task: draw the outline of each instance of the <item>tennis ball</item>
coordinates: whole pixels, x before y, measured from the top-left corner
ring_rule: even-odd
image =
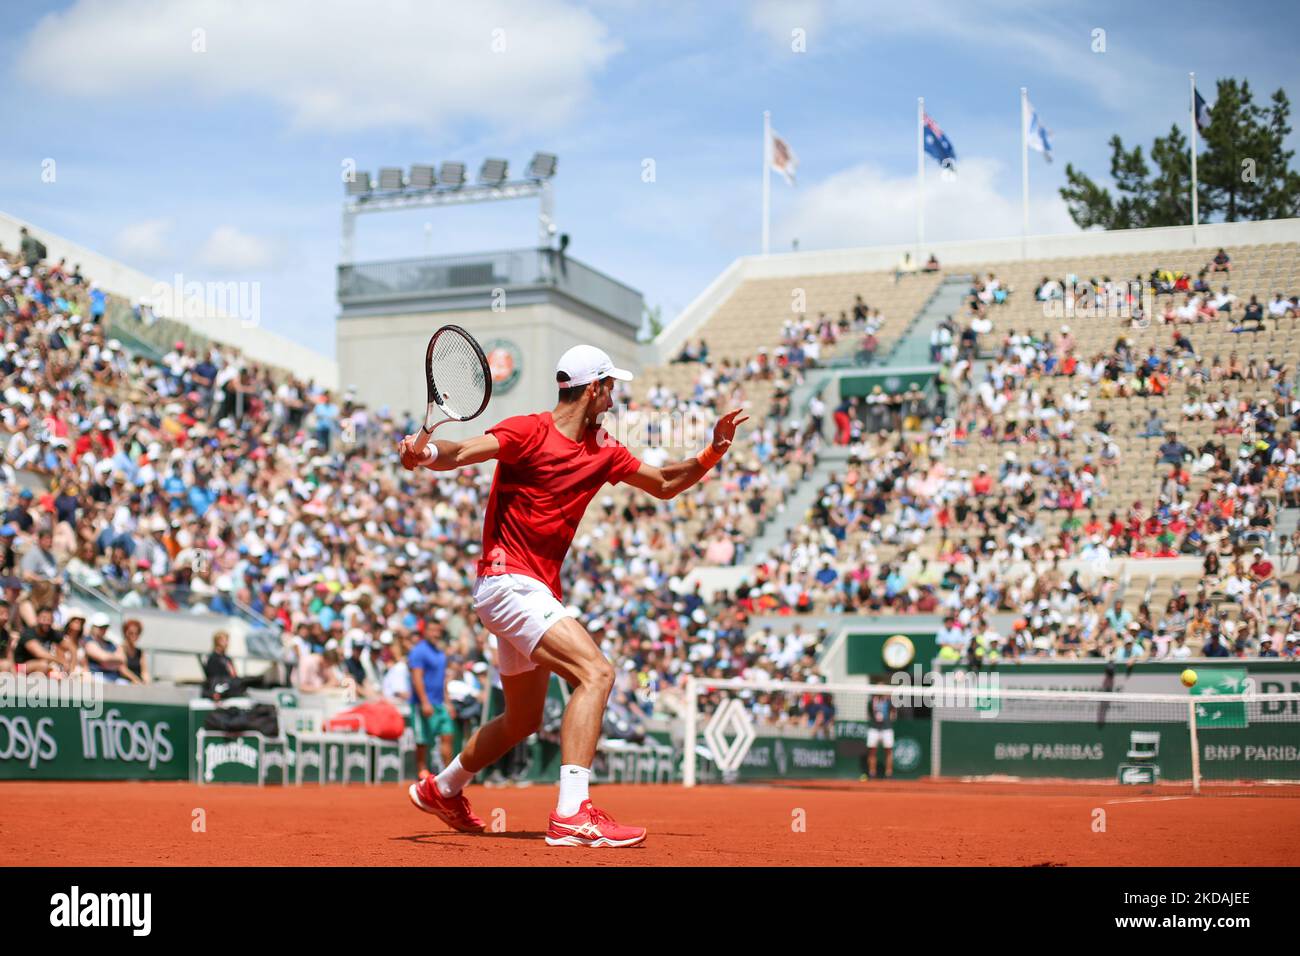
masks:
[[[1180,678],[1183,685],[1189,688],[1195,685],[1198,679],[1196,671],[1190,668],[1183,671]]]

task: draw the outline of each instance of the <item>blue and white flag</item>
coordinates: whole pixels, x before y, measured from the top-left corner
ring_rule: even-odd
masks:
[[[1052,162],[1052,147],[1050,137],[1051,133],[1041,122],[1036,111],[1026,99],[1027,117],[1026,141],[1029,148],[1041,152],[1048,163]]]
[[[1210,109],[1206,101],[1199,91],[1194,89],[1194,109],[1196,125],[1198,129],[1203,130],[1210,125],[1211,117]]]
[[[955,170],[955,151],[948,139],[939,126],[928,114],[924,114],[924,130],[923,139],[925,152],[936,159],[945,169]]]

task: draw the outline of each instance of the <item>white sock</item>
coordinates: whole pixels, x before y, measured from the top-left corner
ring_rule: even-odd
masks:
[[[435,781],[439,791],[444,797],[450,797],[460,793],[463,789],[474,778],[474,773],[467,771],[462,767],[459,754],[452,761],[442,772],[438,774]]]
[[[560,769],[560,789],[556,812],[560,817],[569,817],[577,813],[583,803],[589,796],[590,768],[573,765],[563,765]]]

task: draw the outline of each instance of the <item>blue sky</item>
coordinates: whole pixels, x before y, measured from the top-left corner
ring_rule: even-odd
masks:
[[[848,2],[844,0],[693,4],[560,0],[482,0],[472,3],[373,0],[364,4],[279,0],[275,3],[83,0],[73,3],[33,3],[8,12],[0,53],[5,64],[9,137],[0,157],[0,208],[162,278],[260,280],[264,326],[332,355],[342,162],[352,158],[361,169],[459,158],[475,169],[485,155],[507,156],[517,172],[537,148],[558,153],[557,220],[572,237],[571,254],[640,289],[671,318],[735,257],[759,249],[761,114],[765,108],[800,158],[797,188],[773,181],[773,250],[808,249],[907,241],[914,235],[915,113],[919,94],[958,152],[958,178],[942,184],[932,163],[927,170],[927,239],[940,240],[1019,234],[1018,88],[1023,84],[1054,137],[1056,163],[1031,154],[1031,231],[1058,232],[1073,228],[1057,195],[1066,161],[1104,179],[1111,133],[1145,145],[1175,122],[1186,131],[1189,69],[1211,96],[1215,77],[1245,76],[1261,98],[1281,86],[1298,106],[1300,70],[1294,50],[1300,7],[1268,2],[1245,14],[1216,2],[1179,3],[1175,16],[1116,2]],[[358,260],[527,246],[535,241],[535,205],[523,203],[361,219]],[[55,182],[40,180],[46,158],[58,162]],[[1105,30],[1105,53],[1092,52],[1095,29]],[[1161,40],[1153,31],[1177,19],[1177,32]],[[791,50],[795,29],[805,31],[805,52]],[[642,182],[645,159],[654,159],[655,182]]]

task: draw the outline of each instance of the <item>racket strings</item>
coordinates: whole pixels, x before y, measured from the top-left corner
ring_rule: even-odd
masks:
[[[435,400],[447,414],[463,420],[473,417],[481,410],[488,393],[488,381],[485,363],[476,347],[462,335],[450,330],[438,337],[431,352],[427,372],[435,394]]]

